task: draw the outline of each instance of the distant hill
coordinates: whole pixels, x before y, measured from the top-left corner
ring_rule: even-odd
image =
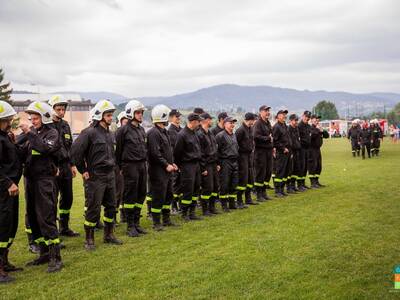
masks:
[[[69,91],[61,91],[63,92],[58,92],[56,93],[64,94],[68,94],[75,93],[80,94],[82,98],[86,100],[90,99],[94,102],[96,102],[102,99],[107,99],[111,101],[116,104],[122,103],[127,101],[128,97],[115,93],[103,91],[95,92],[89,92]]]

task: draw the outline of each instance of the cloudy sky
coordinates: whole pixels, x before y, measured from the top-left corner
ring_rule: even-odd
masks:
[[[268,85],[315,90],[320,89],[359,92],[381,91],[400,92],[400,0],[336,0],[329,1],[249,0],[245,1],[211,0],[71,0],[67,1],[49,0],[11,0],[0,2],[0,64],[15,89],[36,90],[38,86],[42,92],[61,91],[110,91],[129,96],[146,96],[171,95],[223,83],[233,83],[247,85]]]

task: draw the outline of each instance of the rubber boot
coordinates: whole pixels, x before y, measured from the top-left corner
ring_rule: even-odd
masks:
[[[189,212],[189,205],[183,204],[185,205],[181,205],[181,216],[184,221],[190,221]]]
[[[237,207],[235,201],[235,197],[231,197],[231,195],[228,199],[228,206],[230,210],[237,209]]]
[[[134,225],[136,229],[139,234],[147,234],[147,231],[140,226],[141,213],[141,209],[137,207],[135,207],[134,210]]]
[[[63,264],[61,259],[60,250],[59,244],[51,244],[49,247],[49,259],[47,272],[50,273],[57,272],[61,270],[63,266]]]
[[[125,216],[126,214],[127,224],[127,232],[126,232],[129,237],[138,237],[140,236],[135,226],[134,219],[134,213],[133,209],[126,209]]]
[[[220,200],[223,212],[228,213],[230,212],[230,209],[228,208],[227,199],[223,198],[220,198]]]
[[[38,254],[40,253],[40,249],[39,245],[34,242],[33,237],[31,233],[27,233],[28,243],[28,248],[29,252],[36,254]]]
[[[11,263],[10,263],[8,258],[9,252],[9,248],[5,248],[4,251],[4,270],[7,272],[14,272],[21,271],[24,269],[21,267],[17,267]]]
[[[25,265],[28,266],[32,266],[45,264],[49,262],[49,248],[43,243],[42,243],[39,245],[40,249],[39,257],[38,257],[32,261],[29,262]]]
[[[104,236],[103,239],[104,243],[119,245],[122,245],[123,243],[121,240],[117,239],[115,235],[114,234],[114,227],[115,225],[113,223],[105,222],[104,232]]]
[[[178,225],[172,222],[170,217],[171,213],[170,210],[162,210],[162,225],[168,227],[177,227]]]
[[[259,205],[259,203],[253,202],[251,195],[251,191],[248,187],[245,192],[245,203],[248,205]]]
[[[212,196],[209,201],[209,212],[214,215],[220,214],[217,210],[215,204],[216,200],[214,196]]]
[[[61,236],[72,237],[77,237],[81,235],[79,233],[74,231],[69,228],[69,221],[70,217],[69,214],[60,214],[59,225],[59,233]]]
[[[208,216],[206,217],[214,216],[209,212],[208,205],[208,201],[204,199],[202,199],[200,200],[201,204],[202,212],[203,216]]]
[[[240,190],[237,194],[237,208],[240,209],[246,209],[249,207],[243,203],[243,192],[241,191]]]
[[[310,178],[311,185],[311,189],[318,189],[319,187],[316,182],[316,178]]]
[[[256,192],[257,202],[264,202],[266,201],[263,196],[263,188],[261,187],[257,187]]]
[[[161,214],[159,213],[152,212],[153,228],[153,230],[157,231],[160,232],[158,231],[162,231],[164,230],[161,224]]]
[[[196,210],[197,202],[195,201],[190,205],[189,212],[189,216],[190,220],[201,220],[204,219],[196,215]]]
[[[0,284],[2,283],[6,283],[11,282],[15,280],[15,278],[11,277],[5,270],[5,264],[4,257],[4,253],[1,253],[0,256]],[[1,250],[6,250],[4,249],[3,249]]]
[[[281,183],[279,182],[274,182],[275,190],[275,196],[278,198],[283,198],[284,196],[281,191]]]
[[[86,225],[84,226],[85,232],[85,241],[84,246],[86,250],[90,251],[95,250],[94,232],[94,227],[86,226]]]
[[[297,187],[298,185],[297,190],[300,192],[305,192],[307,190],[303,185],[303,181],[301,180],[297,180]]]
[[[293,188],[291,179],[288,179],[286,183],[286,193],[289,194],[294,194],[295,192]]]

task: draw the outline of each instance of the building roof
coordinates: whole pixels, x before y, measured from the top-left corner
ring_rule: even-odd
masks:
[[[47,101],[55,94],[39,93],[41,94],[35,93],[27,93],[23,94],[11,94],[11,100],[16,102],[35,101],[39,100],[42,101]],[[82,101],[82,97],[78,94],[74,94],[70,93],[72,94],[62,94],[65,98],[67,100],[72,100],[70,101],[78,102]]]

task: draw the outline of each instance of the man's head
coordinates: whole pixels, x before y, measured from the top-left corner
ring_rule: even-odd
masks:
[[[0,101],[0,130],[7,132],[10,131],[12,122],[14,117],[16,114],[16,112],[10,104],[4,101]]]
[[[297,127],[298,123],[298,116],[295,114],[291,114],[289,117],[289,124],[293,127]]]
[[[279,110],[276,116],[277,121],[280,123],[285,123],[287,114],[289,112],[286,110]]]
[[[311,117],[311,112],[309,111],[304,111],[303,115],[302,116],[302,120],[304,123],[308,123]]]
[[[193,113],[200,115],[204,113],[205,112],[203,108],[199,107],[195,107],[193,111]]]
[[[101,100],[95,105],[94,110],[94,114],[92,118],[94,120],[99,122],[103,124],[102,126],[110,126],[112,123],[113,118],[113,114],[116,108],[115,107],[110,101],[106,100]]]
[[[272,108],[266,105],[262,105],[259,109],[259,114],[261,119],[265,121],[266,120],[270,117],[270,108]]]
[[[238,121],[232,117],[227,117],[226,119],[225,117],[224,124],[224,128],[228,133],[232,134],[236,123]]]
[[[132,99],[126,104],[125,108],[125,112],[128,119],[138,123],[142,123],[143,119],[143,115],[145,110],[146,110],[145,106],[138,100]]]
[[[315,126],[317,126],[319,123],[319,121],[321,117],[317,115],[316,116],[315,114],[311,116],[311,124]]]
[[[207,113],[204,113],[200,115],[201,121],[200,120],[201,126],[205,129],[209,129],[212,125],[212,119],[213,119],[211,115]]]
[[[228,117],[228,116],[227,112],[222,112],[218,114],[218,125],[219,123],[220,127],[223,127],[224,121],[224,119]]]
[[[193,130],[195,130],[199,127],[201,118],[198,114],[194,113],[190,113],[187,118],[187,127]]]
[[[247,112],[244,117],[244,122],[247,127],[252,127],[257,119],[257,115],[253,113],[249,112]]]
[[[177,126],[180,126],[181,120],[181,113],[176,109],[172,109],[170,113],[169,114],[169,122]]]
[[[49,124],[53,123],[52,115],[54,112],[52,107],[48,104],[44,102],[37,101],[33,101],[35,102],[30,103],[25,112],[30,115],[30,117],[32,124],[36,129],[40,128],[44,124]]]
[[[56,118],[57,117],[60,119],[64,118],[68,102],[63,95],[53,95],[49,101],[48,100],[48,104],[53,108]]]

